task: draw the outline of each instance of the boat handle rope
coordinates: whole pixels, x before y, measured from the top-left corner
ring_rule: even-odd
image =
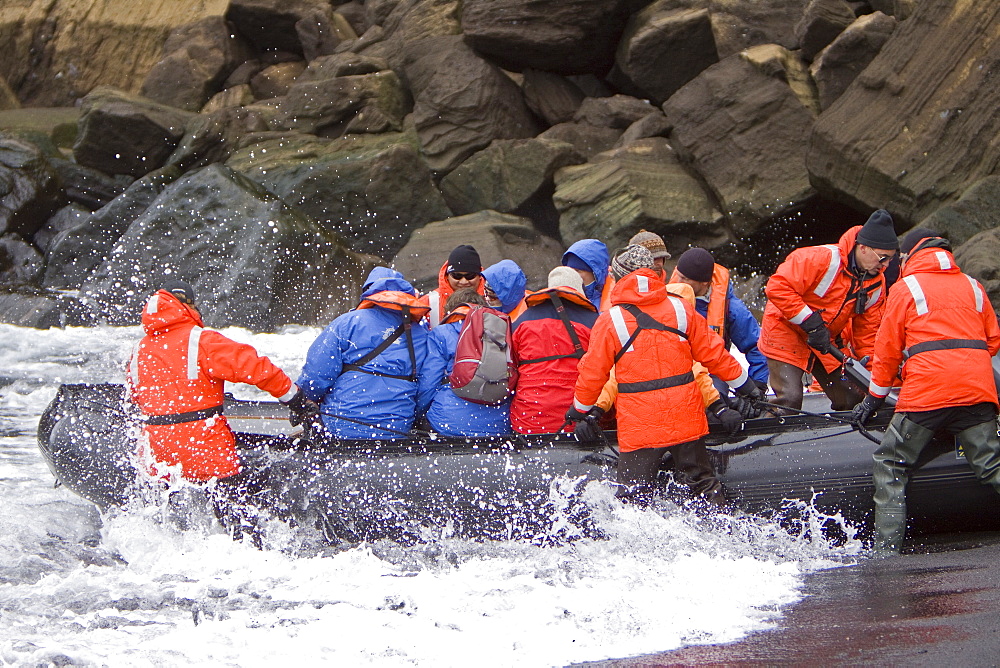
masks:
[[[840,417],[826,413],[819,413],[798,409],[758,400],[754,402],[754,406],[777,409],[811,417],[815,417],[850,425],[862,435],[869,440],[877,444],[881,444],[881,439],[873,435],[861,425],[850,419]]]

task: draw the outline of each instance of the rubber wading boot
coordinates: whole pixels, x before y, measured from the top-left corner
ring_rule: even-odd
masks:
[[[769,383],[775,394],[775,398],[772,403],[795,409],[801,409],[803,401],[803,370],[798,368],[791,364],[768,358]],[[791,414],[791,411],[783,412],[778,409],[768,409],[776,414]]]
[[[875,531],[875,552],[879,554],[898,554],[901,549],[906,527],[906,510],[905,491],[910,474],[920,453],[932,439],[934,432],[906,419],[905,414],[897,413],[893,418],[880,444],[873,455],[874,464],[873,471],[875,511],[874,517]]]
[[[1000,440],[997,433],[997,424],[995,420],[990,420],[964,430],[956,436],[964,451],[966,459],[982,484],[990,484],[1000,494]]]

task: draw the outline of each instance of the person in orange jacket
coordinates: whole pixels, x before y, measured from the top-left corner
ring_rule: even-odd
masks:
[[[857,423],[863,426],[881,406],[898,373],[903,380],[892,421],[874,455],[875,511],[875,550],[892,555],[900,551],[906,526],[905,490],[909,477],[923,451],[937,430],[955,434],[968,462],[980,481],[1000,492],[1000,440],[997,433],[998,396],[991,360],[1000,348],[1000,324],[982,284],[959,270],[948,242],[929,229],[917,228],[905,237],[901,249],[905,254],[900,281],[892,288],[875,344],[868,393],[852,415]]]
[[[686,300],[668,293],[662,280],[652,271],[652,257],[646,248],[633,244],[613,259],[612,270],[621,277],[612,293],[612,308],[598,317],[591,334],[590,347],[580,363],[573,404],[565,418],[575,422],[587,419],[609,378],[609,372],[614,366],[618,386],[619,496],[643,505],[651,501],[661,460],[669,448],[677,471],[694,493],[718,505],[725,502],[724,490],[716,477],[702,438],[709,431],[702,398],[692,370],[695,360],[727,382],[739,394],[756,401],[763,396],[737,360],[726,351],[721,338],[710,331],[705,320]]]
[[[145,335],[135,348],[127,367],[127,385],[130,397],[143,414],[143,450],[140,454],[148,473],[169,480],[175,473],[184,479],[200,483],[216,479],[236,484],[241,468],[234,435],[223,413],[225,381],[252,384],[286,404],[292,411],[292,423],[297,424],[315,413],[316,409],[287,374],[248,345],[235,342],[215,331],[204,328],[192,285],[172,279],[148,299],[142,313],[142,323]]]
[[[837,244],[805,247],[794,250],[769,279],[765,289],[767,300],[764,312],[758,349],[767,357],[770,387],[775,391],[774,403],[794,409],[802,408],[804,372],[810,371],[819,381],[830,400],[833,410],[849,410],[861,399],[861,394],[840,377],[838,361],[828,353],[836,347],[847,347],[852,355],[859,358],[870,354],[881,317],[886,290],[883,272],[897,252],[898,244],[890,214],[882,209],[872,214],[864,225],[853,227],[843,234]],[[840,346],[831,339],[850,333],[850,339]]]
[[[459,245],[451,251],[448,260],[440,267],[437,288],[420,297],[421,304],[429,308],[426,325],[430,328],[436,327],[446,315],[445,306],[448,298],[458,289],[473,288],[481,295],[484,295],[486,286],[482,275],[483,270],[479,254],[472,245]]]

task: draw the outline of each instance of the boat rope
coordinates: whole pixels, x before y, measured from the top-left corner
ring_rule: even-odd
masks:
[[[754,402],[754,406],[777,409],[811,417],[819,418],[851,425],[856,430],[863,436],[874,443],[880,444],[881,440],[869,432],[861,425],[849,418],[844,418],[827,413],[819,413],[798,409],[758,400]]]

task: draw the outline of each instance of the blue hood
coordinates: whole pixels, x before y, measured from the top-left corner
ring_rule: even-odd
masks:
[[[496,294],[502,305],[501,309],[506,313],[510,313],[524,299],[526,284],[526,276],[519,266],[512,260],[506,259],[491,266],[483,271],[483,275],[490,287]]]
[[[404,279],[404,276],[399,272],[388,267],[378,266],[372,269],[369,274],[362,287],[362,293],[368,292],[374,282],[383,278],[395,278]]]
[[[599,308],[601,294],[608,275],[610,258],[607,247],[602,241],[595,239],[583,239],[572,244],[562,257],[562,264],[568,267],[567,260],[569,256],[574,256],[586,264],[595,277],[595,283],[584,287],[587,298]]]
[[[388,275],[365,283],[363,292],[360,298],[364,299],[376,293],[387,291],[394,291],[403,292],[411,295],[416,296],[416,292],[412,286],[397,272],[392,271],[394,275]]]

